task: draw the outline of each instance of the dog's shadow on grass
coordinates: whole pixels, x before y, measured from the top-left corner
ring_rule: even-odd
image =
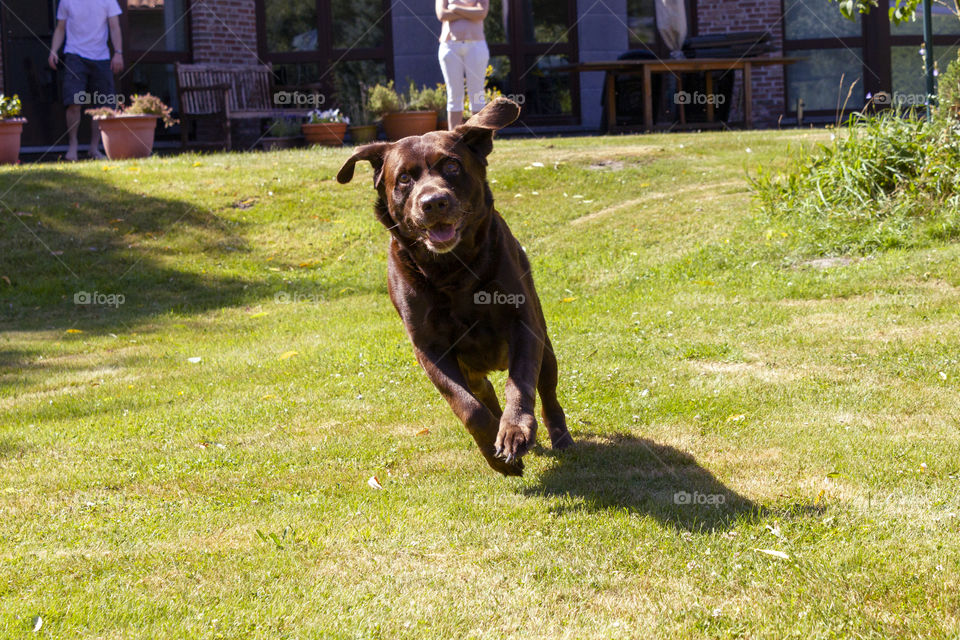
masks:
[[[623,509],[650,516],[667,525],[686,531],[705,532],[730,529],[740,520],[763,517],[768,510],[726,486],[709,471],[698,464],[693,456],[676,448],[628,434],[601,435],[580,433],[575,436],[577,443],[566,451],[543,450],[542,455],[552,459],[553,465],[540,475],[536,484],[526,489],[528,495],[571,498],[562,502],[554,508],[562,511]]]

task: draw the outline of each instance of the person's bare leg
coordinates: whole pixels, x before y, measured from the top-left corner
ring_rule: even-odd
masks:
[[[461,124],[463,120],[463,111],[447,111],[448,119],[448,129],[453,130],[457,126]]]
[[[81,114],[81,105],[68,105],[66,111],[66,121],[69,138],[68,150],[65,156],[66,161],[76,161],[78,158],[78,131]]]
[[[94,159],[104,159],[105,157],[99,148],[100,138],[100,134],[98,122],[95,120],[91,120],[91,138],[89,152],[90,157]]]

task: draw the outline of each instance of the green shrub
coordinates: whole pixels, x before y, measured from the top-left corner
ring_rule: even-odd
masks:
[[[179,122],[172,117],[172,109],[156,96],[148,94],[135,94],[131,96],[131,103],[123,109],[115,109],[108,107],[104,107],[88,110],[87,114],[95,118],[101,118],[120,117],[126,115],[154,115],[161,118],[165,127],[169,127]]]
[[[370,89],[367,98],[367,110],[375,116],[380,117],[388,113],[399,111],[401,110],[401,102],[400,97],[394,87],[394,83],[391,79],[386,85],[382,84],[378,84]]]
[[[272,137],[294,137],[300,135],[301,129],[300,122],[292,118],[275,118],[270,121],[268,128],[268,135]]]
[[[406,99],[407,107],[409,110],[446,112],[446,92],[445,85],[439,84],[432,88],[424,86],[419,90],[416,89],[414,83],[411,81]]]
[[[955,119],[960,117],[960,56],[958,59],[951,62],[945,72],[938,77],[938,96],[939,114],[946,116],[950,116]]]
[[[130,115],[155,115],[159,117],[163,120],[165,127],[169,127],[178,122],[172,116],[172,109],[168,106],[159,98],[151,94],[135,94],[131,96],[131,105],[125,109],[124,113]]]
[[[888,111],[875,116],[853,115],[845,130],[838,130],[832,142],[809,150],[799,149],[783,174],[760,169],[751,182],[761,212],[759,220],[769,240],[783,244],[790,254],[809,255],[863,254],[896,247],[919,246],[960,236],[960,122],[939,120],[931,123],[897,111]]]

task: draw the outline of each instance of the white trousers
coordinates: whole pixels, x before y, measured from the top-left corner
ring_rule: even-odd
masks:
[[[464,82],[465,78],[472,113],[477,113],[485,104],[485,74],[489,59],[489,50],[485,41],[450,41],[440,43],[438,57],[447,89],[447,110],[451,112],[460,112],[464,110]]]

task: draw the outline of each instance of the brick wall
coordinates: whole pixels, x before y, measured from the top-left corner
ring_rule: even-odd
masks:
[[[697,12],[699,35],[706,35],[746,31],[768,31],[776,50],[771,56],[783,56],[783,25],[781,13],[781,0],[740,0],[734,3],[727,0],[698,0]],[[782,66],[769,66],[753,70],[752,86],[754,97],[754,121],[757,126],[775,126],[785,109],[784,98],[784,72]],[[740,96],[741,90],[738,73],[734,96]]]
[[[258,62],[255,0],[207,0],[193,3],[191,29],[192,27],[193,61],[198,63],[253,64]]]

